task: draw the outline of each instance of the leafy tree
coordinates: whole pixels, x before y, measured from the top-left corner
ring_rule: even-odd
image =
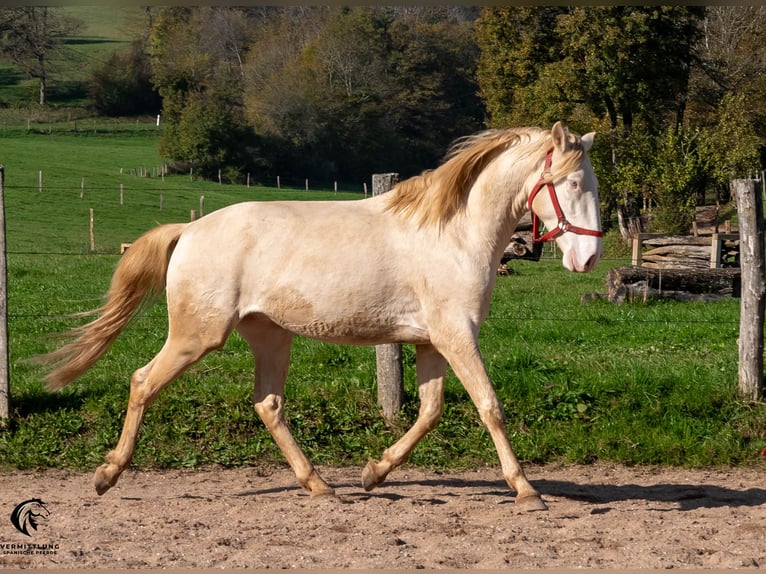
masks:
[[[242,58],[247,50],[249,38],[243,12],[232,8],[207,8],[174,7],[163,10],[154,18],[150,39],[153,82],[163,101],[164,127],[159,144],[161,153],[169,157],[193,162],[199,173],[211,176],[228,164],[234,165],[242,159],[239,152],[254,143],[252,131],[246,128],[242,111]],[[249,167],[239,162],[236,167],[243,170]]]
[[[550,124],[553,119],[570,118],[570,124],[580,131],[587,131],[607,120],[611,165],[603,161],[600,167],[608,173],[602,180],[613,184],[603,187],[607,223],[612,207],[617,209],[624,235],[640,228],[638,216],[642,198],[636,181],[637,165],[648,166],[649,156],[638,158],[637,152],[648,149],[646,143],[670,125],[680,126],[688,97],[688,83],[691,67],[695,60],[694,50],[704,9],[689,7],[652,7],[604,6],[600,7],[497,8],[485,9],[477,25],[479,45],[481,49],[479,81],[495,126],[522,120],[526,123]],[[633,135],[635,126],[646,132]]]
[[[476,79],[478,51],[472,22],[464,20],[461,12],[436,13],[430,18],[422,13],[407,17],[397,17],[389,28],[390,42],[388,60],[390,96],[383,98],[384,121],[392,133],[391,144],[397,151],[388,154],[395,163],[397,172],[414,173],[439,161],[449,143],[456,138],[478,130],[484,126],[485,108],[478,94],[479,89]]]
[[[683,129],[667,128],[663,137],[659,138],[652,171],[648,174],[652,182],[651,198],[657,203],[653,211],[653,226],[656,231],[672,234],[684,234],[688,233],[696,213],[697,195],[707,185],[708,174],[704,168],[704,158],[700,156],[699,132]]]
[[[726,94],[721,101],[715,118],[715,122],[703,129],[702,136],[701,153],[706,170],[712,182],[718,186],[719,195],[727,196],[729,182],[733,179],[748,177],[759,171],[760,165],[759,151],[763,148],[763,137],[757,136],[755,124],[751,120],[751,110],[747,97],[742,94]]]
[[[571,74],[567,73],[559,77],[562,83],[561,90],[546,84],[540,76],[547,76],[547,68],[563,60],[562,39],[556,34],[557,20],[568,11],[562,7],[526,7],[504,6],[484,9],[476,23],[476,35],[480,53],[478,60],[477,76],[480,89],[492,125],[498,127],[520,125],[545,125],[563,117],[552,118],[551,114],[560,113],[560,103],[568,99],[562,88]],[[553,104],[552,108],[536,105],[540,99]]]
[[[275,44],[263,45],[266,40],[256,40],[247,63],[247,112],[256,130],[282,138],[287,159],[308,174],[325,178],[341,176],[366,179],[372,171],[394,170],[406,175],[436,162],[451,140],[481,126],[483,111],[474,79],[476,48],[473,41],[470,21],[462,20],[460,14],[446,10],[353,8],[319,12],[323,26],[306,31],[295,21],[281,21],[274,27],[282,33],[267,35],[276,38]],[[288,45],[279,37],[295,39]]]
[[[700,34],[699,22],[704,15],[704,8],[677,6],[634,7],[630,6],[604,6],[572,9],[558,19],[557,34],[563,39],[562,46],[570,71],[578,78],[579,92],[596,115],[606,112],[612,130],[621,124],[626,131],[631,131],[636,116],[640,115],[645,126],[653,133],[659,133],[669,120],[681,125],[688,95],[689,74],[695,59],[694,49]]]
[[[39,80],[39,94],[38,101],[41,106],[45,104],[50,61],[57,54],[66,38],[75,34],[83,26],[81,21],[62,14],[54,8],[30,6],[30,7],[0,8],[0,52],[7,57],[30,77]]]
[[[241,181],[242,172],[253,165],[249,155],[256,143],[255,137],[235,112],[220,105],[215,99],[196,93],[188,98],[178,120],[177,131],[178,140],[174,148],[179,157],[192,163],[201,175],[210,178],[214,177],[220,168],[228,181]]]

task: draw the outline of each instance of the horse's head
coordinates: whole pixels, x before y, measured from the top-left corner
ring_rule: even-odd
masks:
[[[527,203],[533,214],[533,240],[537,243],[555,240],[563,253],[563,264],[569,271],[586,272],[594,268],[602,254],[602,238],[598,197],[598,183],[587,153],[593,144],[594,132],[579,137],[569,133],[558,121],[551,130],[552,146],[546,155],[541,174],[531,190]],[[549,231],[544,234],[537,233],[540,220]]]

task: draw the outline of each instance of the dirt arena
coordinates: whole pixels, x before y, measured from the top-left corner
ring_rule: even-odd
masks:
[[[336,487],[338,498],[310,499],[297,485],[289,469],[220,469],[150,472],[128,469],[116,487],[100,498],[92,488],[92,474],[57,471],[0,473],[0,568],[38,567],[59,568],[430,568],[766,568],[766,468],[703,470],[636,468],[599,464],[590,466],[528,466],[528,475],[551,508],[546,512],[525,513],[518,511],[497,467],[458,473],[437,473],[406,467],[394,471],[387,482],[369,494],[360,487],[360,468],[320,468],[320,472]],[[34,498],[41,498],[49,514],[29,536],[19,533],[8,518],[18,503]]]

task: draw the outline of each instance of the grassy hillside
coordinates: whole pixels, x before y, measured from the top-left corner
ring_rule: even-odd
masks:
[[[608,267],[625,264],[623,259],[604,260],[591,275],[567,273],[556,258],[538,262],[514,262],[515,274],[499,279],[489,319],[481,332],[483,355],[506,412],[510,437],[522,460],[582,462],[604,459],[634,464],[653,463],[696,466],[765,463],[759,453],[766,443],[766,404],[743,404],[736,397],[738,300],[702,304],[669,302],[615,306],[602,301],[580,304],[583,293],[601,290]],[[108,134],[15,133],[0,139],[0,162],[6,166],[6,209],[9,251],[9,318],[13,414],[8,426],[0,429],[0,467],[95,467],[116,442],[124,415],[130,374],[157,353],[167,332],[164,308],[160,303],[135,322],[101,361],[75,384],[54,396],[42,390],[41,369],[25,360],[57,345],[50,335],[79,325],[84,320],[69,315],[98,306],[118,258],[119,242],[130,240],[158,222],[188,220],[189,210],[199,208],[199,195],[205,195],[207,210],[245,199],[333,198],[332,192],[281,191],[189,181],[188,175],[161,178],[129,175],[130,168],[158,165],[155,128],[127,124]],[[147,412],[134,462],[145,467],[255,464],[282,459],[250,405],[252,358],[245,343],[235,334],[221,351],[211,354],[170,386]],[[326,464],[359,464],[378,454],[411,424],[417,413],[413,347],[404,346],[407,405],[395,425],[386,425],[376,407],[374,350],[366,347],[342,347],[299,338],[295,343],[288,387],[287,413],[297,439],[315,461]],[[415,450],[411,462],[432,467],[461,467],[496,463],[495,449],[459,382],[451,374],[447,382],[445,415],[438,428]],[[88,254],[87,212],[94,207],[98,254]],[[119,204],[119,184],[124,186],[124,205]],[[38,188],[38,171],[43,170],[43,191]],[[338,194],[342,199],[358,198],[360,194]],[[80,199],[82,177],[86,180],[84,197]]]
[[[69,6],[53,9],[83,22],[83,28],[76,36],[65,41],[59,52],[52,57],[49,63],[49,104],[53,106],[86,106],[87,85],[94,70],[103,65],[112,52],[126,48],[132,40],[146,29],[147,21],[142,8],[138,6],[118,6],[109,4],[101,6]],[[21,107],[36,105],[39,82],[28,78],[9,62],[0,59],[0,106]]]
[[[307,192],[258,187],[226,186],[181,175],[161,177],[162,160],[157,153],[157,129],[154,123],[146,122],[136,128],[134,122],[126,122],[115,127],[107,124],[94,135],[86,122],[81,133],[30,133],[19,131],[0,139],[0,164],[5,164],[8,241],[10,251],[82,252],[89,251],[89,209],[94,209],[96,251],[117,253],[121,242],[128,242],[159,223],[189,220],[191,209],[199,213],[200,197],[204,196],[204,211],[209,212],[234,202],[257,199],[306,198]],[[310,198],[337,197],[331,192],[309,191]],[[358,198],[358,194],[338,193],[339,198]],[[40,171],[43,185],[40,192]],[[259,174],[253,174],[253,183]]]

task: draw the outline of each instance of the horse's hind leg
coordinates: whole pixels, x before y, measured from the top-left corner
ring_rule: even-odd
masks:
[[[103,494],[116,483],[120,475],[130,463],[135,449],[138,432],[143,415],[146,409],[154,400],[162,389],[192,364],[197,361],[209,351],[222,345],[229,331],[222,331],[215,338],[206,340],[201,337],[199,331],[195,331],[190,325],[186,325],[193,336],[183,335],[173,336],[172,326],[168,338],[163,347],[150,363],[134,372],[131,378],[130,395],[122,432],[117,445],[106,457],[107,462],[96,470],[94,483],[98,495]]]
[[[402,463],[408,456],[419,441],[431,430],[435,427],[443,411],[443,382],[447,363],[440,353],[431,345],[417,345],[416,350],[416,369],[419,388],[420,408],[418,418],[410,429],[394,444],[385,450],[380,461],[374,460],[369,461],[362,473],[362,482],[365,489],[371,490],[383,481],[391,470]]]
[[[253,400],[254,407],[293,470],[299,483],[310,492],[312,497],[320,495],[333,495],[334,491],[321,477],[295,441],[288,427],[284,413],[284,388],[289,365],[292,334],[266,318],[251,317],[243,321],[237,328],[248,343],[255,357],[255,378]]]

